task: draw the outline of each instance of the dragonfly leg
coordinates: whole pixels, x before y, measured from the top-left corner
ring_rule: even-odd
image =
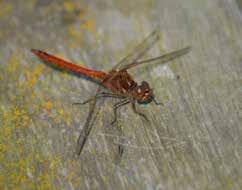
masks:
[[[83,102],[76,102],[71,104],[74,105],[83,105],[90,102],[91,100],[92,102],[95,98],[99,99],[100,98],[104,98],[108,97],[113,98],[120,98],[120,99],[124,98],[124,97],[118,94],[109,93],[103,92],[100,93],[93,97],[88,99]]]
[[[154,97],[153,100],[156,105],[160,105],[164,106],[165,105],[161,102],[157,102],[157,101]]]
[[[117,110],[121,107],[131,102],[130,101],[129,99],[125,99],[115,104],[113,108],[114,114],[114,119],[111,124],[114,125],[115,122],[116,124],[117,118]]]
[[[73,105],[83,105],[90,102],[94,100],[95,97],[91,97],[93,98],[90,98],[86,100],[83,102],[75,102],[71,104]],[[97,98],[98,98],[98,97],[97,96]]]
[[[144,114],[138,111],[137,111],[136,107],[135,102],[132,102],[132,108],[134,112],[135,113],[142,117],[148,122],[149,122],[149,121],[148,117]]]

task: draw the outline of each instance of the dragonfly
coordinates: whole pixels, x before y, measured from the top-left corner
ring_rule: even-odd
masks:
[[[141,85],[137,83],[128,71],[133,68],[141,65],[148,64],[153,62],[157,62],[160,64],[169,62],[188,53],[191,49],[190,45],[181,49],[155,57],[147,59],[142,59],[146,53],[150,50],[159,39],[159,35],[156,29],[151,33],[137,46],[125,57],[118,62],[112,69],[107,72],[92,69],[78,65],[55,56],[40,50],[34,49],[31,50],[36,56],[49,65],[57,68],[63,70],[82,76],[96,82],[103,87],[109,91],[101,91],[99,87],[95,95],[83,102],[75,103],[73,104],[85,104],[89,102],[93,102],[93,109],[97,100],[101,98],[114,98],[120,100],[113,105],[113,110],[114,116],[111,124],[114,125],[117,120],[117,111],[123,106],[128,104],[132,104],[132,109],[134,113],[149,121],[148,117],[143,113],[137,110],[136,104],[148,104],[153,102],[157,105],[162,105],[162,102],[158,102],[155,97],[153,90],[150,86],[148,82],[142,80]],[[90,113],[89,115],[86,124],[84,127],[78,140],[79,147],[77,152],[80,154],[89,134],[91,130],[91,127],[88,127],[90,122]]]

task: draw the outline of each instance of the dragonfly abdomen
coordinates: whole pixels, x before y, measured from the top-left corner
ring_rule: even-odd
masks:
[[[106,76],[107,74],[101,71],[98,71],[86,68],[72,63],[64,60],[40,50],[32,49],[31,51],[42,60],[44,61],[50,65],[55,66],[58,68],[65,70],[71,71],[71,72],[85,76],[89,78],[100,80],[103,80]]]

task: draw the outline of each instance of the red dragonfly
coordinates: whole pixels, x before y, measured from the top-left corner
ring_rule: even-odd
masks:
[[[158,32],[154,31],[143,40],[129,55],[124,58],[119,62],[108,72],[98,71],[80,66],[64,60],[40,50],[32,49],[31,51],[42,60],[48,64],[56,67],[88,78],[99,83],[100,85],[109,90],[109,92],[100,92],[99,90],[95,96],[81,103],[75,103],[78,104],[85,104],[91,101],[101,98],[116,98],[121,100],[115,104],[113,108],[114,112],[114,118],[111,124],[114,124],[117,120],[117,111],[120,107],[131,103],[134,112],[148,121],[146,115],[140,112],[136,108],[136,103],[145,104],[149,103],[153,101],[157,105],[163,104],[157,102],[154,95],[152,90],[149,85],[147,81],[142,81],[141,84],[137,84],[134,80],[132,76],[128,72],[128,70],[134,67],[156,61],[159,61],[159,63],[165,63],[183,55],[190,51],[191,47],[186,47],[179,50],[175,51],[156,57],[144,60],[140,60],[145,54],[159,39]],[[90,130],[80,139],[82,140],[79,143],[81,147],[78,154],[80,154]]]

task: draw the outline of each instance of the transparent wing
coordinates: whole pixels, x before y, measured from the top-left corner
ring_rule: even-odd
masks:
[[[113,67],[112,70],[119,70],[119,68],[124,66],[130,63],[136,62],[139,59],[143,56],[144,56],[147,51],[152,48],[154,44],[159,40],[159,36],[157,31],[155,30],[150,34],[137,46],[133,49],[133,51],[124,58]]]
[[[168,62],[173,60],[188,53],[191,49],[191,47],[185,47],[185,48],[174,51],[157,57],[145,60],[137,61],[124,66],[119,69],[123,70],[127,70],[131,68],[142,64],[158,61],[159,63],[159,64]]]
[[[96,119],[97,115],[99,111],[96,110],[97,104],[97,98],[96,98],[98,93],[100,92],[101,88],[102,87],[98,87],[97,91],[96,92],[95,98],[93,100],[90,104],[88,116],[82,130],[81,131],[77,142],[76,153],[78,155],[80,155],[85,144],[94,125],[94,123]],[[99,108],[98,110],[100,110]]]

